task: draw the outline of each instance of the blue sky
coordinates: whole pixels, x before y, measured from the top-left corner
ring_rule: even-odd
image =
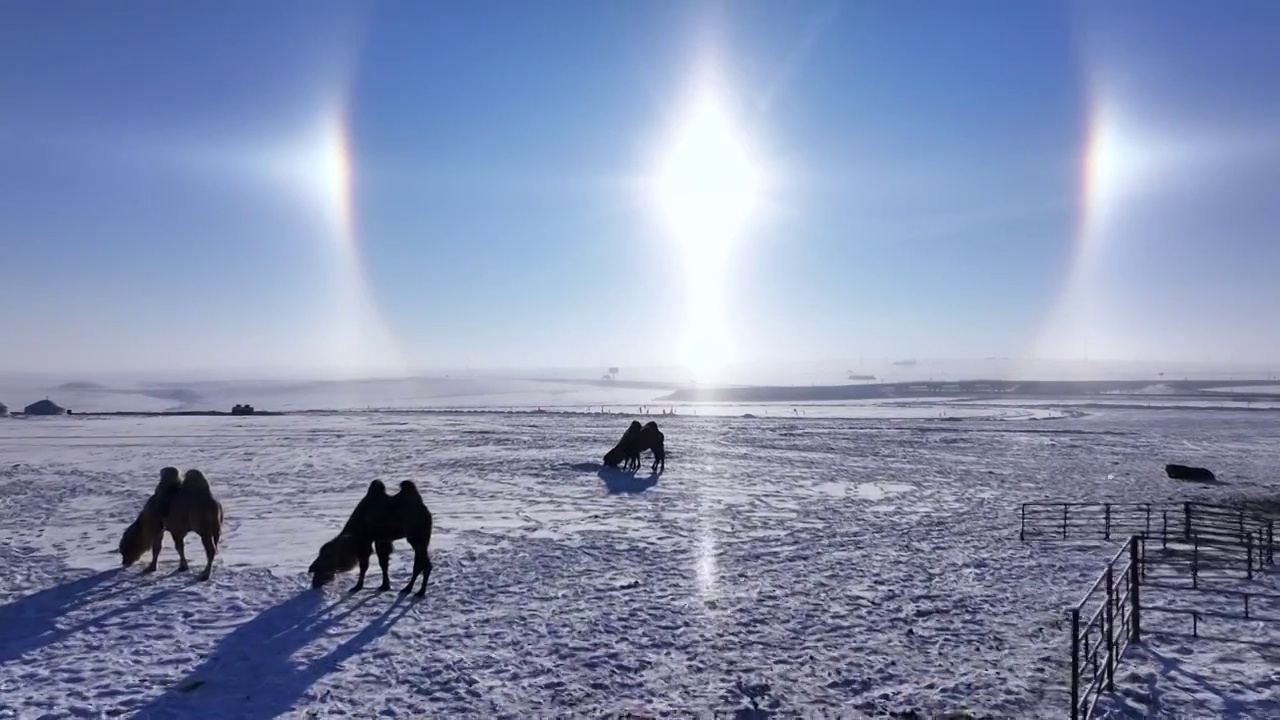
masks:
[[[714,324],[728,341],[704,371],[725,363],[886,356],[948,357],[1027,356],[1256,361],[1279,360],[1280,213],[1280,84],[1280,5],[1240,0],[1227,13],[1203,3],[825,2],[644,3],[226,2],[199,8],[142,0],[128,3],[8,3],[0,11],[0,265],[7,301],[0,304],[1,370],[253,372],[368,375],[453,367],[699,364],[687,344]],[[650,187],[702,77],[716,77],[718,108],[735,123],[765,179],[760,211],[711,268],[656,218]],[[718,315],[699,314],[692,280],[714,272]]]

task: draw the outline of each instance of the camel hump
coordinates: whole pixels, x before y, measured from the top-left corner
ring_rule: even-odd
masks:
[[[651,428],[656,431],[660,429],[655,421],[650,421],[644,425],[645,429]]]
[[[384,496],[387,494],[385,485],[380,479],[374,479],[370,484],[366,492],[366,496],[379,495]]]
[[[189,469],[184,475],[181,483],[184,490],[205,495],[212,495],[209,481],[202,471],[195,469]]]
[[[421,496],[415,484],[410,480],[402,480],[399,486],[401,493],[409,493],[415,496]]]

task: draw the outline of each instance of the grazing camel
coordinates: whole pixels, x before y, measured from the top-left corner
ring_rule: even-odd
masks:
[[[397,495],[388,495],[384,483],[375,479],[370,484],[365,494],[338,535],[323,545],[308,571],[312,576],[312,588],[319,588],[331,582],[338,574],[359,566],[359,578],[349,592],[357,592],[363,588],[371,554],[376,551],[383,579],[378,592],[390,590],[389,561],[395,540],[406,539],[414,550],[413,572],[408,584],[399,591],[403,594],[411,592],[419,574],[423,579],[417,597],[424,596],[432,565],[428,551],[433,525],[433,517],[413,482],[407,480],[401,481]]]
[[[665,469],[664,435],[653,420],[642,426],[638,421],[633,421],[615,446],[604,457],[604,465],[616,468],[620,463],[627,471],[637,471],[640,465],[640,455],[647,450],[653,452],[654,460],[650,471],[658,473],[660,468]]]
[[[180,561],[178,571],[187,571],[189,567],[185,552],[185,536],[193,532],[199,536],[206,554],[206,566],[200,576],[201,581],[210,579],[213,561],[218,551],[223,521],[223,508],[214,497],[208,480],[200,470],[190,469],[180,479],[177,468],[167,467],[161,470],[161,478],[153,495],[148,499],[136,520],[126,529],[119,546],[122,563],[126,567],[138,561],[149,545],[152,552],[151,562],[143,571],[148,573],[156,570],[165,530],[172,536]]]
[[[653,420],[644,425],[640,433],[636,438],[631,448],[632,454],[629,460],[634,469],[638,469],[640,454],[647,450],[652,452],[654,458],[651,467],[651,472],[657,474],[665,470],[665,437]]]
[[[604,455],[603,460],[604,464],[609,467],[616,467],[624,462],[629,462],[631,455],[631,447],[643,429],[639,421],[632,421],[629,426],[615,446]]]

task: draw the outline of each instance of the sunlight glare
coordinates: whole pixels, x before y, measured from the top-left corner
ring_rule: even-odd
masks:
[[[325,111],[316,123],[305,131],[274,145],[270,150],[258,153],[258,163],[261,170],[272,182],[291,193],[306,207],[324,218],[328,234],[344,248],[353,240],[353,169],[344,115],[339,111]]]
[[[684,125],[672,144],[658,173],[655,184],[655,199],[660,214],[671,230],[683,243],[725,243],[740,235],[757,213],[761,199],[762,177],[742,137],[714,92],[706,90],[697,97]]]
[[[1119,326],[1114,306],[1115,289],[1109,289],[1104,278],[1117,243],[1133,243],[1135,225],[1158,222],[1150,206],[1143,208],[1142,202],[1191,177],[1200,181],[1214,174],[1214,164],[1258,149],[1240,141],[1237,137],[1205,136],[1178,129],[1174,121],[1133,111],[1136,104],[1098,78],[1090,101],[1086,135],[1080,164],[1079,213],[1072,255],[1057,299],[1040,325],[1032,352],[1035,356],[1056,358],[1121,357],[1132,344]]]
[[[323,334],[318,339],[317,351],[323,353],[333,371],[359,377],[374,373],[397,376],[405,373],[405,362],[398,341],[381,314],[368,283],[361,254],[355,199],[355,168],[345,107],[337,101],[323,104],[321,112],[309,122],[277,137],[254,155],[260,176],[292,197],[320,226],[316,238],[321,239],[330,267],[325,301],[312,307],[323,307]]]
[[[727,272],[730,253],[761,215],[766,177],[743,132],[731,116],[719,86],[704,73],[652,176],[651,200],[663,227],[680,248],[686,277],[684,345],[685,363],[699,380],[708,380],[733,358],[733,341],[728,326]]]
[[[1125,124],[1111,106],[1103,105],[1096,109],[1090,123],[1090,131],[1084,156],[1083,181],[1085,235],[1096,234],[1107,218],[1125,198],[1149,185],[1158,169],[1160,158],[1158,152],[1144,136]],[[1084,237],[1084,241],[1092,241],[1093,237]]]

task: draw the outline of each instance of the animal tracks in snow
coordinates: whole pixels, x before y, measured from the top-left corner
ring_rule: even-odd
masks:
[[[858,711],[939,714],[969,708],[982,716],[1057,717],[1067,705],[1063,588],[1085,587],[1114,547],[1063,549],[1017,543],[1016,506],[1025,500],[1161,500],[1187,491],[1159,474],[1167,447],[1230,445],[1234,454],[1218,463],[1236,483],[1267,479],[1280,457],[1274,420],[1232,421],[1219,412],[1212,428],[1178,413],[1100,413],[1053,422],[1057,433],[1011,431],[1011,423],[820,419],[665,418],[662,426],[671,452],[661,477],[605,478],[598,463],[626,422],[596,415],[299,415],[234,425],[219,417],[12,423],[0,439],[0,641],[0,716],[266,717],[335,713],[357,716],[508,717],[634,713],[650,716]],[[348,597],[349,575],[324,592],[309,591],[305,571],[320,544],[336,533],[372,478],[413,478],[435,515],[434,573],[423,601],[367,591]],[[115,543],[152,489],[163,465],[205,469],[227,514],[224,542],[211,583],[195,584],[193,574],[171,574],[178,560],[168,539],[156,575],[116,569]],[[411,554],[402,542],[392,560],[393,583],[408,577]]]

